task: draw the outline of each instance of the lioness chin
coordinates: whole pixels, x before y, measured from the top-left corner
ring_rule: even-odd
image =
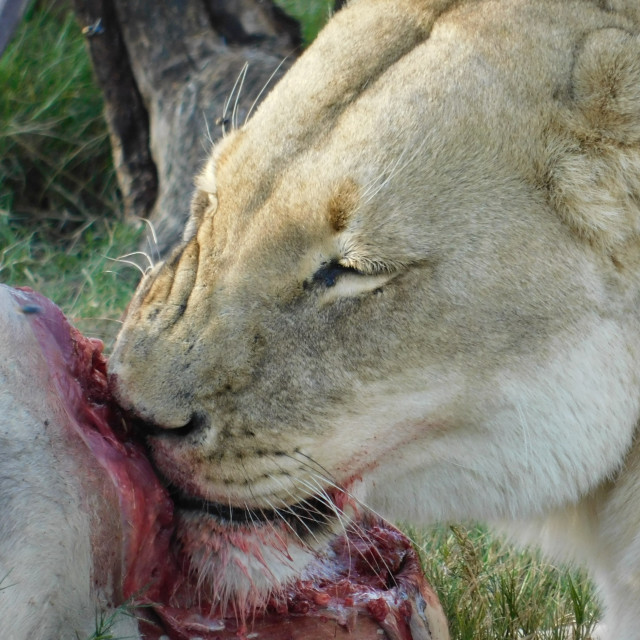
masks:
[[[153,425],[147,439],[156,465],[178,497],[182,539],[196,565],[213,556],[205,535],[209,528],[259,527],[280,518],[294,531],[283,543],[281,568],[270,558],[270,574],[276,582],[300,568],[288,551],[300,543],[322,544],[316,532],[347,517],[349,504],[365,503],[387,516],[425,523],[473,518],[501,524],[550,551],[588,564],[598,582],[605,605],[608,639],[640,639],[640,445],[634,444],[640,409],[640,9],[637,0],[355,0],[338,13],[245,125],[217,144],[199,179],[183,244],[144,278],[131,305],[110,364],[111,383],[122,404]],[[260,568],[245,567],[234,580],[239,590],[251,589]]]

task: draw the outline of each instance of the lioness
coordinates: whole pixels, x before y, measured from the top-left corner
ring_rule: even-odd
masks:
[[[244,525],[242,545],[256,549],[254,560],[237,557],[226,588],[242,593],[261,592],[300,569],[306,561],[304,542],[313,546],[317,531],[348,517],[349,505],[363,502],[387,516],[423,523],[471,518],[500,523],[552,552],[584,562],[593,570],[605,604],[607,637],[616,640],[640,639],[640,444],[634,444],[640,409],[640,4],[636,0],[356,0],[339,12],[246,124],[218,143],[199,178],[183,245],[144,278],[131,305],[110,364],[111,384],[123,405],[149,422],[148,441],[155,464],[175,493],[181,516],[180,537],[202,577],[219,562],[206,532]],[[265,571],[260,546],[262,524],[279,517],[291,523],[292,535]]]

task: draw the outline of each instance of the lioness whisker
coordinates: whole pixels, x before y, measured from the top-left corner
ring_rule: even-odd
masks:
[[[151,237],[150,240],[148,233],[146,238],[148,243],[151,250],[155,253],[156,260],[158,263],[161,259],[158,240],[154,225],[149,219],[143,217],[137,216],[139,220],[146,224],[149,233]]]
[[[393,526],[394,526],[392,522],[360,499],[352,493],[348,491],[325,476],[312,471],[312,475],[317,479],[327,482],[331,487],[344,493],[360,507],[367,512],[375,516],[380,520]],[[407,533],[405,533],[414,546],[419,546],[417,542]],[[313,459],[305,455],[307,454],[301,454],[304,455],[313,461]]]
[[[363,204],[367,204],[372,201],[375,196],[400,172],[406,168],[421,152],[427,141],[426,137],[420,144],[415,147],[413,152],[402,165],[400,163],[409,147],[405,147],[394,163],[387,166],[377,179],[373,181],[365,191],[362,198]],[[392,166],[391,170],[387,176],[374,188],[373,187],[376,181],[383,177],[389,166]]]
[[[369,508],[354,496],[353,496],[328,476],[322,474],[318,474],[317,470],[307,462],[300,460],[288,454],[285,454],[291,459],[300,463],[310,470],[313,477],[311,478],[321,490],[324,495],[328,495],[322,485],[318,483],[317,478],[327,483],[331,487],[344,493],[356,502],[366,510],[371,511]],[[329,496],[330,507],[335,512],[337,517],[341,519],[341,515],[337,509],[337,507]],[[301,452],[297,451],[296,453],[302,455],[317,466],[323,469],[323,467],[312,458]],[[308,485],[311,489],[314,494],[315,490]],[[346,534],[346,529],[343,523],[343,528]]]
[[[148,253],[141,251],[135,251],[119,256],[118,259],[128,258],[134,256],[140,255],[147,259],[148,265],[147,269],[153,268],[154,264],[152,259]]]
[[[281,521],[290,529],[292,533],[303,545],[307,546],[307,544],[303,538],[299,534],[296,530],[294,526],[284,517],[279,509],[275,507],[271,501],[267,499],[265,500],[269,506]]]
[[[239,101],[243,87],[246,77],[249,64],[248,61],[243,68],[241,75],[241,81],[237,91],[231,117],[231,122],[233,129],[238,129],[237,117],[237,113],[238,109]]]
[[[364,510],[382,521],[394,526],[392,522],[359,498],[349,491],[335,482],[324,474],[320,474],[311,466],[299,460],[303,464],[309,468],[313,477],[314,482],[318,483],[318,479],[326,483],[332,488],[342,492]],[[297,454],[302,455],[317,466],[322,468],[322,465],[317,462],[311,457],[301,451],[296,451]],[[418,543],[407,533],[405,534],[413,545],[419,547]],[[352,521],[352,526],[356,526]],[[297,460],[297,458],[292,459]]]
[[[286,520],[282,515],[282,511],[288,513],[302,525],[313,538],[318,545],[319,541],[311,529],[304,521],[304,520],[297,511],[292,509],[290,505],[286,504],[284,500],[280,499],[283,505],[282,509],[276,510],[276,514],[283,519]],[[277,476],[270,475],[270,478],[278,483],[286,491],[288,495],[295,499],[295,495],[291,493],[291,492]],[[305,500],[295,503],[299,504],[300,502],[308,504]],[[299,539],[302,540],[302,537],[297,534]]]
[[[303,461],[288,454],[285,454],[292,459],[304,465],[311,470],[315,477],[327,483],[330,487],[343,492],[361,507],[374,515],[384,522],[390,522],[384,517],[346,489],[339,484],[329,471],[312,457],[297,449],[294,453],[305,458],[308,462]]]
[[[254,503],[258,504],[251,485],[250,479],[243,461],[240,459],[240,465],[242,468],[245,480],[247,481],[247,486],[249,487],[249,491],[254,502]],[[245,510],[254,525],[256,524],[253,516],[256,515],[251,507],[249,507],[245,499],[244,504]],[[231,512],[233,510],[231,507]]]
[[[229,95],[227,99],[224,104],[223,113],[220,120],[223,136],[226,134],[227,113],[232,100],[233,100],[236,89],[242,77],[245,72],[245,68],[249,65],[245,63],[239,73],[236,79]]]
[[[209,143],[209,149],[204,149],[209,154],[215,143],[213,139],[209,125],[208,120],[203,110],[202,115],[203,121],[206,131],[206,138]],[[205,146],[203,141],[203,147]]]
[[[271,522],[269,525],[272,533],[277,539],[281,549],[287,548],[287,543],[280,533],[280,532]],[[279,513],[278,516],[288,527],[298,539],[304,542],[287,521]],[[285,555],[283,555],[284,560],[287,564],[291,564],[291,560]],[[269,507],[273,509],[273,505],[270,502]]]
[[[376,177],[371,179],[364,189],[362,196],[363,202],[369,202],[371,198],[369,198],[370,195],[374,196],[387,181],[394,175],[394,171],[402,160],[407,149],[406,148],[395,158],[391,158]]]
[[[122,325],[123,321],[119,319],[106,317],[107,316],[98,316],[94,317],[91,317],[92,321],[98,321],[113,322]],[[119,272],[108,270],[103,273],[111,273],[117,275],[119,274],[117,273]]]
[[[263,85],[263,86],[250,106],[245,118],[243,125],[246,124],[253,110],[259,101],[261,97],[266,90],[270,83],[277,73],[282,66],[291,55],[286,55],[281,61]]]
[[[347,527],[349,523],[347,519],[346,525],[342,515],[343,515],[332,500],[330,498],[323,487],[316,481],[312,479],[314,483],[319,490],[319,496],[322,501],[326,495],[325,504],[328,504],[335,515],[344,535],[348,552],[349,561],[349,566],[351,566],[352,555],[351,554],[351,548],[352,544],[348,536]],[[315,488],[310,485],[310,484],[303,481],[306,486],[316,493]],[[299,478],[298,481],[302,481]]]
[[[140,265],[134,261],[122,259],[123,258],[112,258],[108,256],[104,256],[104,258],[110,261],[128,265],[133,267],[140,271],[140,272],[143,277],[146,275],[147,271],[142,269]]]
[[[288,457],[293,460],[302,464],[308,468],[314,470],[317,474],[319,468],[322,473],[320,475],[325,477],[328,482],[337,482],[336,480],[328,470],[310,456],[306,454],[299,450],[295,450],[294,453],[304,457],[306,460],[306,462],[295,457],[290,454],[284,454]],[[311,462],[314,466],[311,466]]]
[[[275,516],[286,524],[292,531],[295,536],[304,544],[305,544],[303,539],[293,526],[283,515],[281,511],[276,508],[268,499],[265,499],[270,508]],[[249,507],[245,500],[245,507],[254,526],[257,526],[253,516],[254,514],[253,509]],[[259,502],[256,498],[251,487],[251,483],[249,483],[249,489],[254,503],[259,504]],[[240,461],[246,479],[249,480],[249,478],[244,462]],[[281,486],[288,492],[287,488],[281,482]],[[265,518],[258,518],[262,522]],[[293,515],[295,518],[295,512]],[[311,531],[309,532],[313,535]]]
[[[338,508],[328,496],[325,490],[316,480],[312,479],[314,483],[322,494],[326,495],[328,502],[330,502],[337,517],[342,525],[349,550],[349,556],[351,560],[351,542],[347,533],[347,527],[343,524],[342,515]],[[368,533],[357,523],[350,521],[348,524],[350,530],[364,542],[375,547],[375,542]],[[371,561],[358,547],[354,545],[355,550],[365,563],[374,573],[378,573],[381,568],[376,558],[376,566],[373,565]],[[386,571],[389,577],[395,580],[393,576],[393,572],[380,553],[376,555],[380,558],[383,567]]]

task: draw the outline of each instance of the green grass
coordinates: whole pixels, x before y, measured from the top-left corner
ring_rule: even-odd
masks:
[[[276,0],[277,4],[299,21],[301,22],[303,39],[305,43],[310,43],[331,15],[334,4],[333,0]]]
[[[113,629],[119,612],[117,608],[113,613],[107,614],[103,612],[96,613],[95,630],[91,636],[86,640],[120,640],[113,633]],[[80,640],[79,636],[76,637]]]
[[[91,66],[85,51],[82,36],[72,14],[63,10],[39,9],[30,10],[10,46],[0,61],[0,209],[11,210],[15,219],[32,220],[44,215],[45,221],[54,210],[58,226],[64,228],[64,223],[80,222],[96,213],[113,216],[119,209],[115,177],[112,165],[107,130],[102,115],[102,101],[100,93],[93,80]]]
[[[46,231],[25,227],[12,220],[9,212],[0,210],[0,281],[13,286],[28,286],[39,291],[56,302],[83,333],[102,338],[109,348],[119,327],[119,319],[140,277],[139,269],[117,260],[121,256],[134,249],[142,232],[123,223],[95,217],[70,234],[51,243]]]
[[[67,10],[48,10],[45,2],[31,10],[5,55],[0,60],[0,267],[0,282],[37,289],[58,303],[81,331],[111,341],[118,328],[118,320],[139,278],[138,270],[113,260],[136,249],[144,232],[123,222],[99,93],[95,86],[79,29]],[[590,584],[581,574],[545,563],[536,552],[516,552],[481,529],[454,528],[431,531],[409,530],[419,547],[426,572],[441,597],[455,640],[496,640],[516,638],[563,640],[588,638],[597,613]],[[280,4],[304,21],[304,38],[309,41],[330,13],[331,1],[280,0]],[[112,617],[98,616],[93,640],[110,638]],[[0,588],[10,588],[7,578],[0,580]]]
[[[123,222],[106,126],[102,114],[102,97],[93,80],[91,68],[80,31],[71,12],[61,9],[52,9],[43,2],[30,10],[0,62],[0,247],[0,282],[16,286],[29,286],[52,298],[82,331],[111,340],[117,331],[119,318],[139,277],[137,270],[112,260],[134,250],[141,232]]]
[[[583,574],[550,564],[534,551],[518,551],[481,528],[454,527],[423,531],[408,527],[403,527],[417,544],[426,574],[436,589],[449,621],[452,638],[459,640],[490,640],[519,638],[535,640],[588,640],[597,620],[598,612],[594,599],[593,587]]]

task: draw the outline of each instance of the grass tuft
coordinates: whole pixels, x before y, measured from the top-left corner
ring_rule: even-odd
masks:
[[[119,319],[140,277],[140,270],[118,259],[138,244],[143,231],[120,222],[97,218],[87,220],[81,228],[52,244],[47,237],[48,233],[26,228],[11,218],[9,212],[0,210],[0,281],[13,286],[29,286],[55,301],[80,331],[103,339],[109,348],[119,328]],[[142,269],[148,266],[141,260]]]
[[[517,550],[479,527],[470,529],[460,526],[423,531],[409,527],[404,528],[416,543],[427,576],[438,593],[449,621],[452,638],[456,640],[487,640],[510,639],[543,640],[589,640],[596,624],[599,612],[595,603],[593,586],[584,574],[551,564],[534,550]]]
[[[124,603],[109,613],[101,612],[96,612],[95,621],[95,631],[85,640],[136,640],[130,636],[126,637],[114,635],[114,629],[117,621],[121,616],[137,617],[136,612],[132,605],[130,600]],[[76,635],[77,639],[81,640],[77,633]]]
[[[59,229],[67,228],[97,214],[110,216],[120,210],[107,130],[102,114],[102,97],[93,80],[90,62],[84,48],[83,38],[71,12],[60,8],[60,3],[36,3],[27,14],[9,47],[0,59],[0,85],[2,89],[0,100],[0,208],[12,211],[13,217],[27,223],[50,223],[54,217]]]

